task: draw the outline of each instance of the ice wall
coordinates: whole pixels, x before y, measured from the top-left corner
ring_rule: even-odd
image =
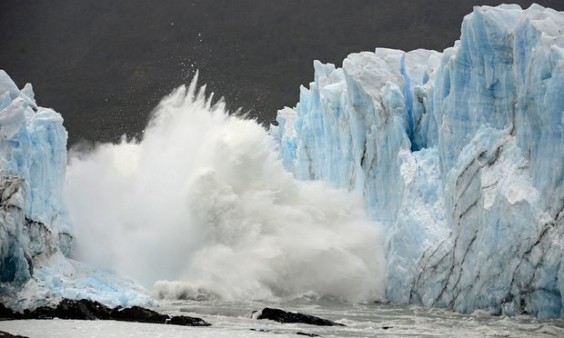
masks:
[[[336,186],[363,192],[370,216],[385,225],[387,240],[387,296],[391,301],[453,308],[464,313],[479,309],[506,314],[527,313],[541,317],[563,316],[564,269],[561,265],[563,250],[561,242],[564,229],[564,94],[564,14],[536,5],[524,10],[514,4],[496,7],[478,7],[463,20],[461,40],[442,53],[420,50],[410,52],[382,49],[347,56],[341,69],[315,62],[315,78],[308,89],[301,87],[298,106],[278,111],[278,126],[272,126],[271,133],[279,143],[283,164],[299,178],[328,180]]]
[[[0,71],[0,188],[2,194],[0,200],[0,235],[1,239],[0,282],[20,285],[27,281],[33,272],[34,258],[40,255],[50,255],[60,247],[68,254],[72,237],[62,200],[62,192],[66,162],[66,144],[67,134],[62,124],[62,117],[54,111],[36,105],[31,85],[27,85],[20,91],[4,71]]]
[[[134,283],[118,278],[111,273],[97,270],[80,264],[68,258],[72,250],[73,234],[63,198],[63,190],[67,157],[66,145],[67,135],[61,115],[52,110],[37,106],[32,88],[28,83],[21,91],[4,71],[0,69],[0,302],[15,309],[20,309],[55,303],[62,298],[88,298],[98,300],[109,305],[123,305],[145,303],[150,299]]]

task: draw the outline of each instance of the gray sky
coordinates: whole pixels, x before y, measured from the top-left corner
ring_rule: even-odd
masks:
[[[162,97],[179,85],[189,82],[195,70],[199,68],[201,82],[217,95],[224,96],[230,109],[241,107],[265,123],[273,119],[278,108],[296,105],[300,83],[306,85],[313,79],[313,59],[339,64],[349,53],[385,47],[407,50],[422,48],[441,50],[451,45],[459,36],[463,16],[471,12],[473,6],[481,4],[495,5],[507,1],[447,0],[297,0],[276,1],[256,0],[204,0],[196,1],[174,0],[72,0],[1,0],[0,5],[0,68],[5,69],[21,88],[27,81],[33,83],[38,103],[63,113],[71,144],[83,138],[92,141],[115,141],[124,133],[134,135],[144,128],[149,113]],[[564,0],[544,0],[536,2],[563,11]],[[516,1],[527,8],[533,1]]]

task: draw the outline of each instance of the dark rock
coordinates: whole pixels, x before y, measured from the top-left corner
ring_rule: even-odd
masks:
[[[46,307],[40,307],[33,311],[24,311],[23,317],[30,319],[50,319],[54,318],[67,319],[88,320],[103,319],[111,319],[111,309],[98,302],[84,299],[80,300],[74,300],[64,299],[58,304],[56,308]]]
[[[123,321],[143,322],[148,323],[156,323],[165,324],[171,317],[167,315],[159,314],[158,312],[141,307],[137,306],[134,306],[130,308],[118,308],[112,311],[112,319]]]
[[[29,338],[29,337],[17,335],[13,335],[7,332],[0,331],[0,338]]]
[[[51,319],[55,317],[57,317],[55,308],[47,307],[40,307],[32,311],[27,310],[27,309],[21,314],[21,318],[13,318],[16,319]]]
[[[3,319],[14,319],[15,314],[14,313],[11,309],[7,308],[2,304],[0,302],[0,318]]]
[[[259,319],[267,319],[275,321],[282,323],[301,323],[320,326],[346,326],[343,324],[337,323],[333,321],[310,315],[300,313],[284,311],[284,310],[272,308],[265,308],[254,318]]]
[[[211,326],[201,318],[185,316],[172,316],[161,314],[155,311],[141,307],[135,306],[128,308],[117,307],[112,309],[98,302],[84,299],[80,300],[74,300],[64,299],[55,308],[49,307],[40,307],[32,311],[26,310],[22,313],[15,312],[0,303],[0,318],[7,319],[50,319],[54,318],[67,319],[90,320],[111,320],[137,322],[191,326]]]
[[[312,333],[309,333],[300,331],[295,334],[300,335],[311,337],[320,337],[320,335]]]
[[[206,322],[200,318],[181,315],[182,316],[172,316],[168,322],[166,323],[169,324],[175,325],[190,326],[211,326],[211,324]]]

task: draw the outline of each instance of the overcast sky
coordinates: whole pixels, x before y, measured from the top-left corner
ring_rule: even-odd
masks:
[[[266,123],[274,118],[277,108],[296,105],[300,84],[307,85],[313,78],[313,59],[340,64],[347,54],[384,47],[408,50],[423,48],[442,50],[459,38],[462,18],[477,4],[495,5],[506,1],[483,0],[288,0],[284,1],[250,0],[135,0],[1,0],[0,5],[0,68],[6,70],[21,88],[27,81],[33,84],[37,101],[41,106],[52,107],[63,115],[71,143],[83,138],[92,141],[115,141],[124,133],[132,135],[142,130],[152,109],[162,97],[178,86],[189,82],[195,70],[199,68],[201,82],[218,95],[224,96],[231,109],[242,107]],[[564,0],[544,0],[536,2],[563,11]],[[516,1],[527,8],[533,1]]]

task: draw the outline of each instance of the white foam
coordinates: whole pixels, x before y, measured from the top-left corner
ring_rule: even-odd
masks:
[[[361,196],[333,189],[321,182],[299,182],[283,169],[271,137],[256,122],[228,116],[222,104],[212,105],[205,98],[202,91],[195,93],[196,80],[188,88],[180,87],[158,106],[141,142],[102,145],[90,154],[72,155],[67,174],[66,196],[71,215],[76,226],[80,258],[121,272],[148,285],[158,281],[155,292],[162,297],[181,297],[216,296],[226,299],[268,299],[312,294],[353,301],[370,301],[382,298],[384,269],[382,242],[379,224],[367,220]]]

